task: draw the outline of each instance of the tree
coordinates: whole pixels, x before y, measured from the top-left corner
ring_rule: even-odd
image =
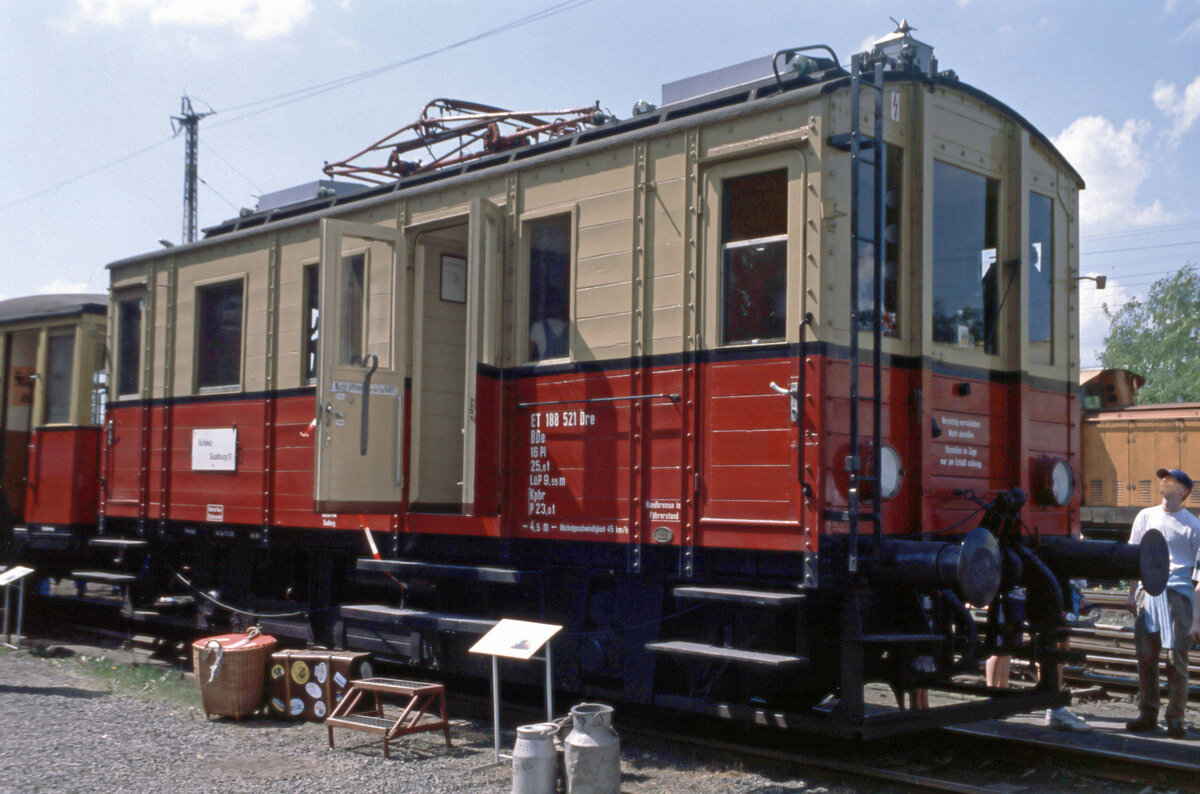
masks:
[[[1138,400],[1141,404],[1200,401],[1200,275],[1190,261],[1173,275],[1154,282],[1144,300],[1134,299],[1113,311],[1104,303],[1103,308],[1110,330],[1104,341],[1105,348],[1099,359],[1104,368],[1124,368],[1145,376],[1147,384],[1139,391]]]

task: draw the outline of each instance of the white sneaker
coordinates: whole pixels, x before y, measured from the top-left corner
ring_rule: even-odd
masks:
[[[1066,708],[1062,707],[1057,709],[1047,709],[1045,719],[1045,725],[1057,730],[1073,732],[1088,732],[1093,729],[1086,720]]]

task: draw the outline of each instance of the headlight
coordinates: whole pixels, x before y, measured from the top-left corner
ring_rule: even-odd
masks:
[[[904,473],[901,456],[895,448],[887,444],[882,444],[878,454],[880,471],[879,492],[882,500],[890,500],[897,496],[901,489]],[[873,498],[875,484],[871,479],[874,469],[875,454],[870,441],[863,441],[859,447],[859,466],[858,473],[861,499],[869,499]],[[834,472],[834,482],[839,492],[844,495],[848,494],[849,478],[846,469],[839,467]],[[842,447],[838,452],[839,459],[846,454],[847,447]],[[851,464],[847,455],[847,465]]]
[[[1043,456],[1035,461],[1033,469],[1033,489],[1035,497],[1041,506],[1065,506],[1071,501],[1075,488],[1075,480],[1073,471],[1069,463],[1061,457]]]
[[[893,498],[899,493],[902,483],[904,473],[899,453],[891,446],[886,444],[881,446],[880,455],[880,491],[882,499],[889,500]]]

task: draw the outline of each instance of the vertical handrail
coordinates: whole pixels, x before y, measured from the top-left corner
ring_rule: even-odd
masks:
[[[874,237],[873,283],[874,291],[872,378],[873,393],[872,438],[872,519],[877,550],[882,540],[881,446],[882,442],[882,335],[884,304],[884,233],[886,206],[886,145],[883,139],[883,59],[876,59],[874,66],[875,108],[873,137],[875,210],[873,219]]]
[[[863,68],[867,61],[867,53],[859,53],[851,57],[850,105],[851,123],[849,138],[851,162],[851,179],[850,356],[849,400],[850,404],[850,450],[845,462],[848,479],[848,510],[849,534],[847,568],[852,574],[858,570],[858,541],[860,520],[866,519],[873,524],[873,534],[877,548],[882,538],[882,497],[879,485],[881,476],[882,410],[882,386],[883,256],[886,185],[886,158],[883,137],[883,59],[874,60],[871,79],[864,80]],[[860,287],[859,256],[861,242],[870,242],[872,251],[872,301],[871,328],[873,345],[871,357],[871,397],[860,396],[860,366],[861,360],[859,291]],[[864,479],[861,474],[859,405],[865,398],[871,402],[871,470]],[[862,190],[860,164],[870,165],[872,176],[873,213],[868,237],[860,227],[859,210]],[[871,137],[864,138],[861,127],[861,90],[864,85],[875,90],[874,125]],[[863,479],[876,484],[871,488],[870,514],[861,513],[861,483]]]
[[[859,252],[860,235],[859,222],[859,163],[861,154],[860,105],[861,70],[864,53],[857,53],[851,57],[850,108],[851,123],[850,132],[851,205],[850,210],[850,314],[849,395],[850,409],[849,426],[850,448],[844,465],[848,475],[848,514],[849,528],[847,566],[848,572],[855,573],[858,568],[859,496],[859,382]]]

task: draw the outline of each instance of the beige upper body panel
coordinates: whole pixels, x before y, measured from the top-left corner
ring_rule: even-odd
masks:
[[[350,202],[325,213],[338,219],[404,229],[410,253],[416,231],[465,223],[470,202],[479,197],[503,208],[506,226],[499,350],[493,353],[501,367],[527,364],[529,225],[542,217],[570,216],[571,360],[590,361],[672,353],[719,345],[721,182],[757,170],[784,169],[788,179],[786,342],[796,343],[805,311],[816,319],[806,338],[848,343],[850,167],[849,155],[828,142],[850,128],[848,89],[810,92],[681,123],[643,135],[627,136],[565,156],[537,158],[499,174],[487,172],[369,201]],[[903,151],[898,335],[883,341],[886,353],[1061,376],[1063,364],[1077,368],[1078,183],[1072,171],[1026,127],[994,105],[951,86],[896,82],[885,88],[885,141]],[[305,270],[319,259],[319,222],[302,218],[111,266],[114,295],[146,291],[149,364],[143,397],[196,394],[196,289],[238,278],[245,284],[242,369],[238,391],[304,387]],[[939,160],[1001,182],[1000,260],[1011,259],[1027,246],[1025,216],[1031,191],[1053,198],[1055,261],[1063,263],[1054,289],[1053,349],[1031,349],[1024,336],[1025,285],[1001,307],[1004,341],[994,356],[932,342],[928,319],[933,302],[931,234],[933,167]],[[366,247],[370,264],[369,346],[412,345],[411,330],[396,328],[388,315],[391,278],[405,278],[409,303],[431,299],[412,290],[414,259],[407,255],[404,274],[389,274],[390,259]],[[864,130],[874,121],[868,101],[861,110]]]

